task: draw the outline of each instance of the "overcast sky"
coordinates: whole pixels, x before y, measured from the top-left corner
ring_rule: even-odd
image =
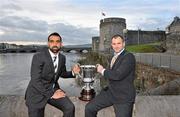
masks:
[[[180,16],[180,0],[1,0],[0,7],[0,42],[20,42],[25,44],[30,43],[47,43],[47,36],[51,33],[55,31],[62,35],[64,45],[81,44],[91,43],[92,36],[99,36],[99,25],[100,19],[110,17],[121,17],[126,19],[127,28],[136,30],[138,27],[144,30],[154,30],[158,29],[165,30],[165,27],[170,24],[175,16]],[[106,16],[104,18],[101,13],[104,12]]]

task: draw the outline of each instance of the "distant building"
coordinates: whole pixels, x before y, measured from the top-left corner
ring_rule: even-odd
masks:
[[[0,49],[4,49],[5,47],[4,43],[0,43]]]
[[[175,18],[174,16],[174,19],[166,29],[167,36],[166,43],[167,53],[175,54],[179,54],[180,56],[180,18],[176,16]]]
[[[0,43],[0,49],[15,49],[19,48],[19,46],[15,44],[2,43]]]
[[[180,33],[180,18],[176,16],[175,18],[174,16],[174,19],[168,27],[166,28],[166,32],[169,33]]]

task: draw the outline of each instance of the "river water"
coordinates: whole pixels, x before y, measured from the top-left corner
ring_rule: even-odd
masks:
[[[31,61],[34,53],[7,53],[3,54],[0,54],[0,95],[24,95],[25,91],[29,81],[30,81],[30,73]],[[76,83],[75,79],[64,79],[60,78],[59,81],[60,87],[66,91],[67,95],[72,96],[79,96],[81,89],[81,87]],[[75,53],[63,53],[66,57],[66,62],[67,70],[71,70],[71,66],[76,63],[76,62],[80,57],[80,55]]]

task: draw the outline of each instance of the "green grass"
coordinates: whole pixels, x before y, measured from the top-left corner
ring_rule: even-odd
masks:
[[[144,53],[150,53],[155,52],[159,52],[156,48],[155,46],[160,45],[160,43],[152,43],[150,44],[146,44],[134,45],[130,45],[126,46],[126,49],[130,52]]]

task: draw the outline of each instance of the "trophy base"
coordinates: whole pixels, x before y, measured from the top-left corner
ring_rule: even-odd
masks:
[[[83,89],[81,92],[81,97],[78,98],[83,101],[88,101],[92,100],[95,96],[95,92],[94,89],[88,90]]]

